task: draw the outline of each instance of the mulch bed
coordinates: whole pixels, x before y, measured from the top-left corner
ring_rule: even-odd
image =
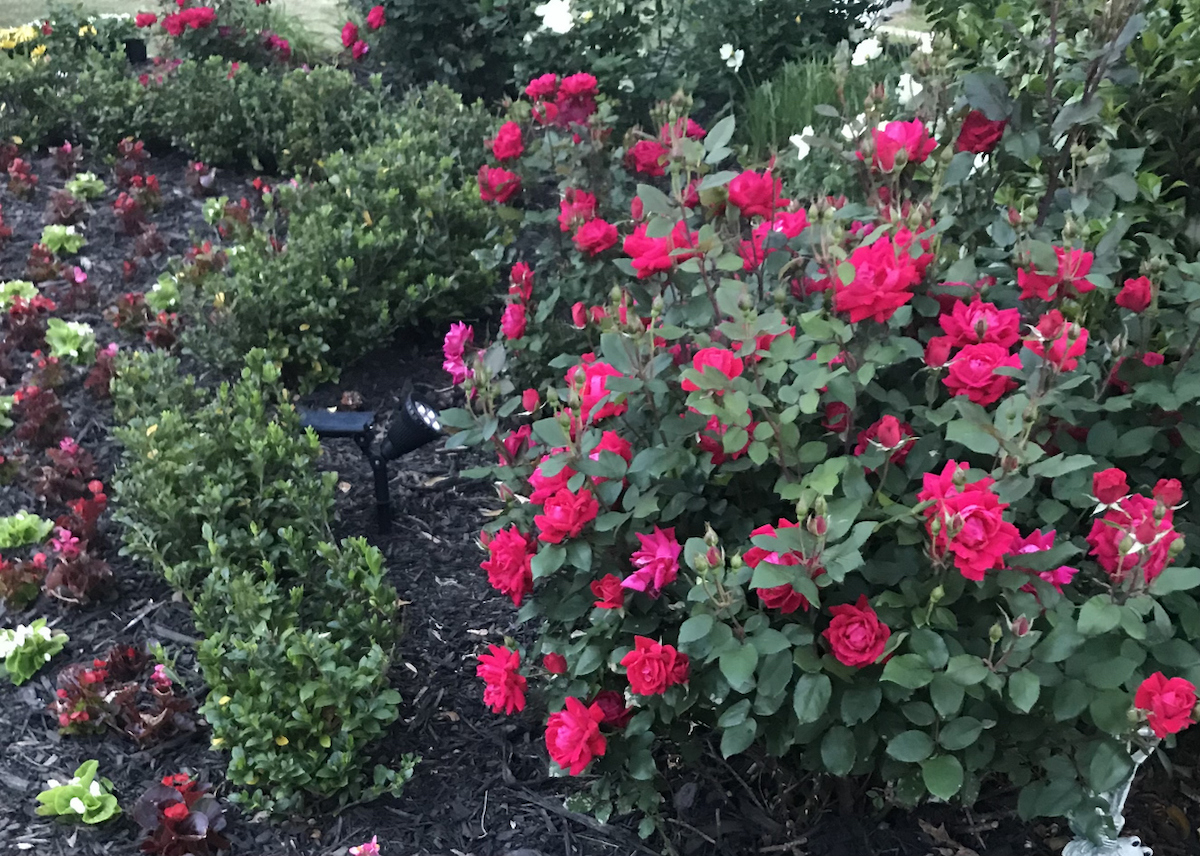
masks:
[[[378,834],[385,856],[629,856],[662,852],[662,841],[639,842],[630,819],[604,826],[562,807],[575,783],[549,777],[541,738],[545,712],[535,694],[523,716],[501,717],[484,710],[473,655],[507,636],[528,641],[532,630],[516,625],[513,606],[486,583],[475,538],[498,501],[489,485],[459,475],[479,458],[434,443],[391,464],[394,526],[386,535],[377,529],[369,466],[351,441],[327,442],[321,466],[339,473],[338,535],[364,535],[386,555],[391,581],[404,601],[404,629],[391,678],[404,698],[400,718],[378,749],[382,764],[411,751],[423,758],[403,795],[291,822],[268,823],[227,811],[235,854],[342,856],[350,846]],[[0,853],[132,855],[140,833],[127,815],[96,828],[61,824],[34,816],[35,796],[48,777],[67,778],[84,759],[96,758],[127,810],[145,788],[170,772],[203,773],[221,794],[226,755],[211,750],[206,729],[141,749],[120,735],[61,737],[47,708],[59,667],[89,661],[114,643],[160,641],[178,658],[177,672],[196,697],[205,691],[193,662],[190,613],[158,575],[119,556],[119,532],[108,524],[106,554],[116,580],[108,599],[78,609],[43,597],[21,614],[0,614],[4,627],[45,616],[72,639],[53,664],[20,689],[0,681]],[[989,793],[973,810],[929,805],[915,812],[876,809],[871,790],[837,792],[829,783],[808,776],[776,775],[765,759],[737,759],[729,765],[715,756],[711,764],[671,774],[664,819],[670,847],[678,854],[780,854],[784,856],[971,856],[1057,853],[1068,835],[1057,823],[1023,824],[1014,816],[1015,792]],[[1196,780],[1200,735],[1188,732],[1171,755],[1172,774],[1153,760],[1139,780],[1129,810],[1129,832],[1142,834],[1160,855],[1199,853],[1200,785]],[[396,342],[346,371],[340,384],[318,390],[304,404],[330,407],[351,389],[362,396],[365,407],[386,415],[411,387],[442,407],[452,403],[436,340],[402,334]],[[121,265],[132,240],[115,234],[111,191],[94,206],[85,253],[100,298],[95,308],[65,316],[93,324],[103,345],[118,335],[99,315],[122,291],[148,289],[167,260],[156,259],[130,285],[121,282]],[[154,218],[176,256],[207,231],[199,203],[183,189],[184,159],[170,154],[150,162],[162,185],[166,205]],[[34,202],[18,202],[0,190],[3,217],[16,233],[0,250],[0,281],[21,278],[28,249],[42,231],[41,213],[55,180],[47,158],[34,163],[42,182]],[[60,393],[71,415],[70,433],[95,456],[107,485],[120,452],[110,436],[111,410],[82,389],[80,373]],[[18,481],[0,488],[0,513],[41,508]],[[246,192],[247,176],[220,175],[220,189],[235,199]]]

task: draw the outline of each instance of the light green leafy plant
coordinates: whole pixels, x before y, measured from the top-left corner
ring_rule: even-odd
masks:
[[[12,427],[14,423],[9,415],[11,412],[15,399],[11,396],[0,396],[0,431],[6,431]]]
[[[29,301],[39,293],[33,283],[21,280],[15,280],[10,282],[0,283],[0,309],[6,310],[10,308],[15,298],[20,297]]]
[[[105,184],[96,174],[89,172],[77,173],[77,174],[66,182],[65,188],[74,198],[85,200],[92,200],[100,197],[105,191]]]
[[[30,679],[45,663],[62,650],[69,638],[64,632],[52,632],[46,625],[45,619],[37,619],[30,625],[19,625],[14,629],[7,628],[0,631],[0,672],[5,672],[14,685],[21,685]]]
[[[164,272],[145,295],[146,304],[156,312],[162,312],[174,309],[177,305],[180,295],[177,278],[171,274]]]
[[[0,518],[0,549],[8,549],[41,542],[48,537],[53,528],[53,522],[39,517],[25,510],[21,510],[15,514]]]
[[[77,232],[74,226],[49,225],[44,228],[40,242],[56,254],[63,254],[72,255],[78,253],[86,243],[86,238],[81,234]]]
[[[42,816],[58,816],[70,820],[81,820],[89,825],[101,823],[121,813],[121,809],[115,797],[110,792],[113,783],[105,778],[97,778],[98,762],[90,759],[80,766],[71,780],[63,784],[51,778],[47,783],[47,789],[36,795],[40,804],[35,812]]]
[[[85,323],[68,321],[58,318],[50,318],[47,323],[46,342],[49,347],[51,356],[66,359],[76,364],[87,365],[94,361],[96,348],[95,334],[91,326]]]

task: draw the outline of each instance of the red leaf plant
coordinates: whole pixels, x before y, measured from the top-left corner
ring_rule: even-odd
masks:
[[[208,786],[197,782],[183,773],[164,777],[162,781],[149,789],[135,802],[132,817],[148,833],[140,846],[141,852],[163,856],[212,856],[218,852],[229,848],[230,844],[221,833],[227,824],[219,802],[208,791]]]

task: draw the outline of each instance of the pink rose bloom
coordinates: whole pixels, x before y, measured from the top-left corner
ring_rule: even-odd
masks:
[[[631,555],[631,560],[636,570],[622,581],[621,585],[625,588],[646,593],[652,597],[658,597],[662,589],[675,580],[679,569],[679,556],[683,546],[676,541],[674,528],[662,529],[656,526],[652,534],[635,533],[642,547]]]
[[[359,39],[359,31],[357,26],[353,21],[349,21],[344,24],[341,33],[341,40],[344,47],[349,48],[353,46]]]
[[[1049,365],[1060,371],[1071,371],[1077,367],[1078,359],[1085,354],[1088,341],[1088,330],[1080,325],[1067,322],[1059,311],[1056,309],[1044,314],[1025,342],[1025,347],[1042,358]]]
[[[355,61],[359,61],[368,54],[370,47],[368,43],[359,39],[353,45],[351,49],[352,57]]]
[[[377,30],[384,25],[386,19],[385,8],[381,5],[377,5],[370,10],[366,19],[369,29],[373,30]]]
[[[1022,290],[1020,295],[1021,299],[1037,298],[1048,301],[1062,297],[1074,297],[1094,290],[1096,285],[1086,278],[1093,264],[1093,254],[1080,249],[1068,249],[1061,247],[1054,247],[1058,265],[1056,273],[1046,274],[1022,268],[1018,270],[1018,284]]]
[[[937,147],[936,141],[932,139],[921,120],[915,119],[909,122],[897,121],[888,122],[884,129],[872,129],[875,147],[872,163],[875,168],[885,172],[891,172],[895,169],[897,156],[903,151],[907,163],[923,163]]]
[[[506,339],[513,340],[522,338],[526,331],[526,309],[524,303],[510,303],[506,307],[502,317],[500,328],[502,333]]]
[[[483,700],[493,713],[503,713],[509,715],[524,710],[527,681],[519,672],[520,664],[520,653],[499,645],[491,644],[488,653],[479,655],[476,675],[485,681]]]
[[[960,301],[955,302],[951,311],[940,316],[939,323],[954,348],[973,344],[994,343],[1008,349],[1020,339],[1020,309],[1002,310],[977,296],[970,304]]]

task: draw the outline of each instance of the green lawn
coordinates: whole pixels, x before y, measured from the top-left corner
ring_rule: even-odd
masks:
[[[322,41],[335,42],[346,14],[337,0],[273,0],[272,6],[296,17],[305,23]],[[23,24],[47,16],[49,4],[46,0],[0,0],[0,27]],[[152,0],[82,0],[81,4],[84,8],[100,13],[136,13],[140,11],[160,11],[158,3]]]

